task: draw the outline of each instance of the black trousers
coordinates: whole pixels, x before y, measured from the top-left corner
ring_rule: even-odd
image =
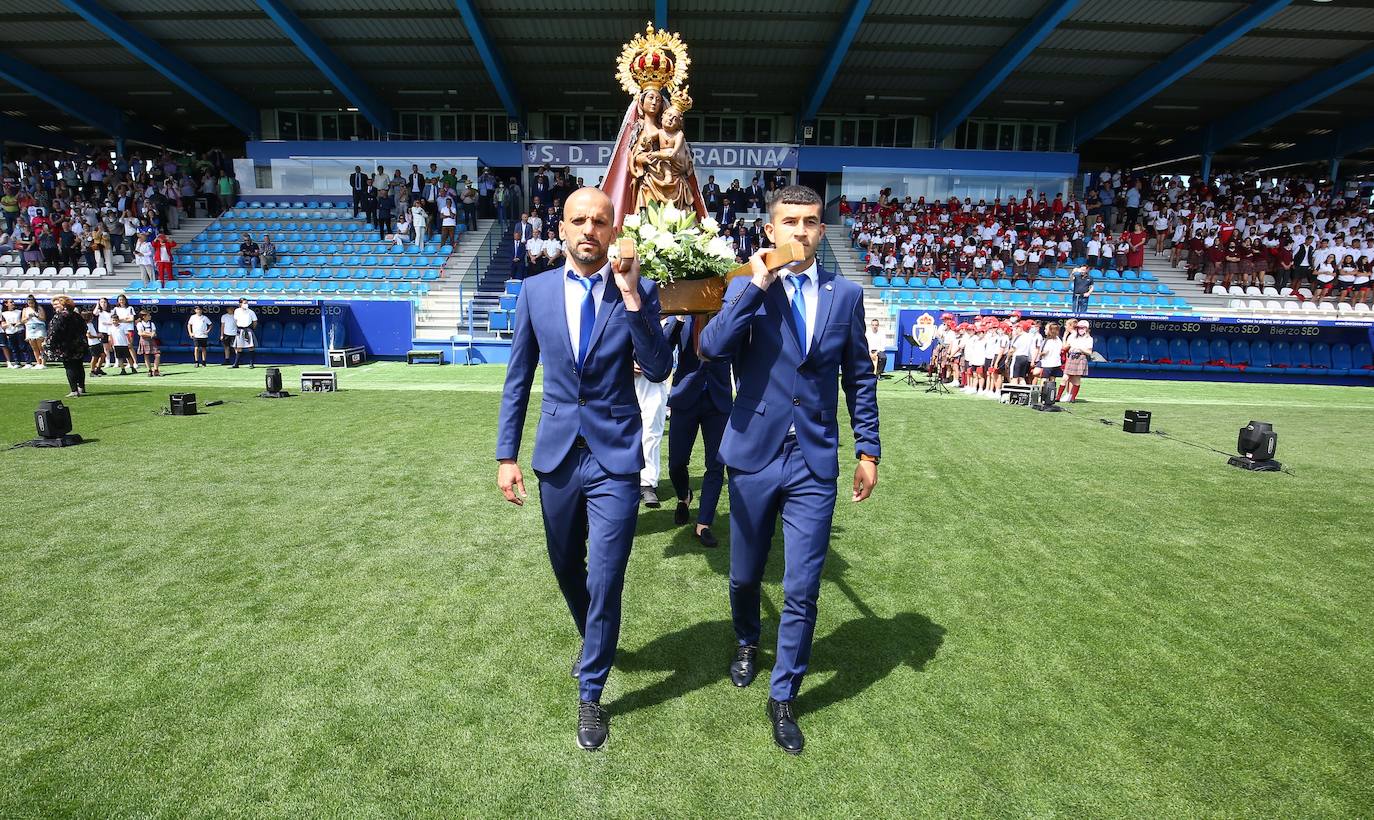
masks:
[[[357,217],[359,212],[363,209],[364,192],[360,190],[354,190],[352,193],[352,199],[353,217]]]
[[[67,359],[62,361],[68,383],[70,392],[84,391],[86,384],[86,379],[85,362],[81,359]]]

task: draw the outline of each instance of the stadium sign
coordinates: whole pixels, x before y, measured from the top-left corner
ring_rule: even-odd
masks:
[[[691,146],[695,165],[701,168],[716,169],[741,169],[754,170],[773,169],[796,170],[798,162],[798,149],[796,145],[774,144],[697,143]],[[524,147],[524,159],[527,166],[572,166],[589,165],[604,166],[609,163],[615,146],[614,142],[525,142]]]

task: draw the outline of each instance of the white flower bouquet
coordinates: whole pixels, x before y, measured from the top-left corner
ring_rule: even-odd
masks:
[[[710,216],[699,221],[695,212],[683,210],[671,204],[663,205],[652,203],[640,213],[624,217],[620,236],[634,241],[640,264],[641,275],[663,286],[685,280],[722,279],[736,267],[735,252],[729,241],[719,235],[719,225]],[[615,245],[611,244],[612,257],[615,257]]]

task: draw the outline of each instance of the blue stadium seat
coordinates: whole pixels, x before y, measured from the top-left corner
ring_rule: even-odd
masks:
[[[281,323],[275,321],[261,322],[261,330],[259,344],[263,349],[273,351],[280,351],[282,344],[282,327]]]
[[[1158,362],[1164,359],[1170,358],[1168,340],[1162,337],[1154,336],[1149,338],[1148,342],[1147,353],[1148,359],[1152,362]]]
[[[1331,346],[1330,354],[1333,373],[1357,374],[1361,371],[1354,370],[1352,350],[1349,344],[1338,343]]]
[[[1106,350],[1104,354],[1109,361],[1114,362],[1123,362],[1127,360],[1128,356],[1128,348],[1125,336],[1115,335],[1108,338],[1106,345]]]
[[[1124,271],[1122,275],[1124,280],[1133,281],[1138,281],[1140,277],[1136,271],[1127,269],[1129,270]]]
[[[1289,351],[1290,366],[1294,367],[1307,368],[1311,366],[1311,359],[1309,346],[1307,342],[1299,340],[1291,343]]]
[[[1311,365],[1314,369],[1322,371],[1330,371],[1332,367],[1332,360],[1330,346],[1324,342],[1317,342],[1311,345],[1310,352]]]
[[[1177,365],[1178,370],[1195,371],[1201,369],[1195,365],[1191,365],[1179,364],[1186,361],[1194,361],[1187,340],[1180,337],[1176,337],[1169,340],[1169,358]]]
[[[889,286],[889,280],[887,277],[880,275],[875,275],[872,280],[872,284],[876,287],[880,287],[881,288]],[[514,235],[513,231],[511,235]],[[512,238],[512,244],[514,241]]]
[[[1365,375],[1374,375],[1374,370],[1369,369],[1374,366],[1374,351],[1371,350],[1371,345],[1364,343],[1358,343],[1352,347],[1352,369],[1357,373]]]
[[[1238,339],[1231,342],[1230,347],[1230,355],[1229,362],[1233,364],[1243,364],[1247,366],[1251,364],[1251,349],[1249,343],[1244,339]]]
[[[1136,363],[1151,362],[1152,358],[1150,350],[1150,342],[1146,337],[1137,335],[1129,338],[1128,343],[1128,351],[1129,361]]]
[[[1042,279],[1038,279],[1033,286],[1033,290],[1039,292],[1047,292],[1051,291],[1051,285],[1049,281]]]

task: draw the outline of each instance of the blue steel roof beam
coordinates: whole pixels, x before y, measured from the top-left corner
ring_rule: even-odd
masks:
[[[159,130],[138,122],[128,120],[122,111],[80,88],[6,54],[0,53],[0,77],[21,89],[112,137],[123,137],[159,147],[166,144],[165,135]]]
[[[668,4],[667,0],[655,0],[654,7],[655,28],[661,30],[666,30],[668,26]]]
[[[84,153],[84,147],[64,135],[48,131],[23,120],[0,114],[0,143],[7,142],[65,151],[72,153]]]
[[[245,134],[254,135],[261,131],[258,111],[240,97],[172,53],[159,43],[136,29],[112,12],[93,0],[61,0],[64,6],[76,13],[102,33],[122,46]]]
[[[834,41],[825,55],[825,59],[812,85],[798,122],[814,121],[855,37],[872,0],[854,0]]]
[[[1286,8],[1293,0],[1253,0],[1249,5],[1215,27],[1209,32],[1185,45],[1083,111],[1076,117],[1071,132],[1075,145],[1081,145],[1127,114],[1134,110],[1249,32]]]
[[[1009,41],[962,86],[941,108],[935,118],[934,141],[937,146],[956,129],[1055,29],[1079,4],[1081,0],[1052,0],[1014,37]]]
[[[329,80],[334,87],[383,135],[394,130],[394,113],[353,70],[328,47],[321,38],[308,28],[298,16],[280,0],[256,0],[259,7],[294,42],[298,48]]]
[[[1314,162],[1326,162],[1332,159],[1345,157],[1374,146],[1374,117],[1353,123],[1329,135],[1324,135],[1282,151],[1264,156],[1261,161],[1264,166],[1261,170],[1273,169]]]
[[[509,118],[518,122],[524,122],[524,108],[502,60],[491,39],[472,0],[455,0],[455,4],[474,46],[478,52]]]

